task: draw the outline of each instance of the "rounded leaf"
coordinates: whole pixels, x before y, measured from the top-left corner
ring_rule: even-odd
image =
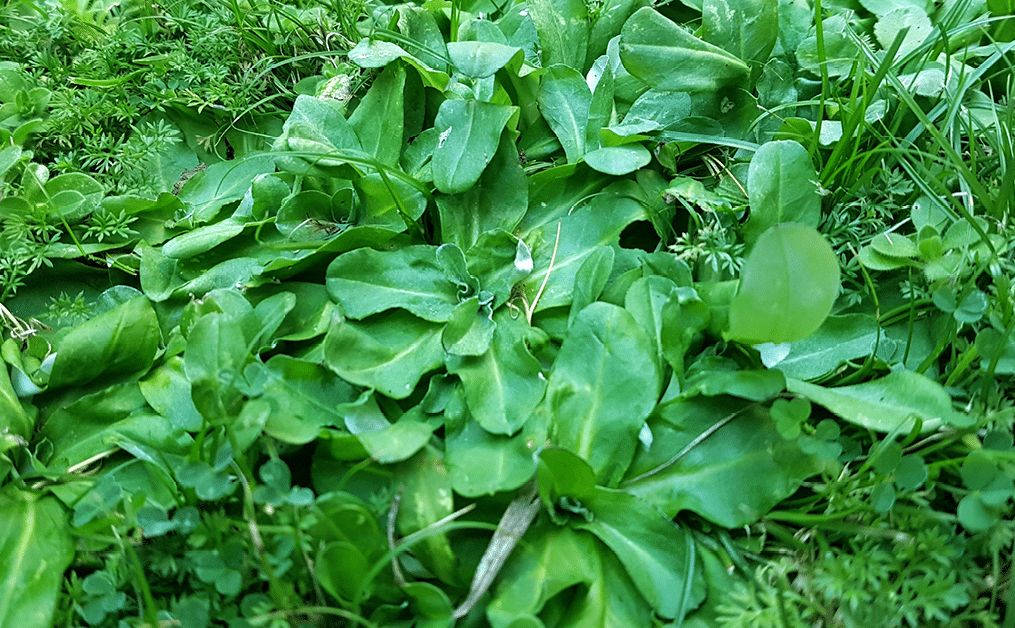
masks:
[[[761,235],[743,267],[740,290],[731,303],[729,312],[730,326],[726,338],[750,344],[793,342],[803,339],[818,329],[830,312],[838,293],[840,280],[838,261],[830,246],[815,228],[804,225],[788,223],[773,226]]]

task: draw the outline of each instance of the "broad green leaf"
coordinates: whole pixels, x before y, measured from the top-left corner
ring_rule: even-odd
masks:
[[[487,608],[488,619],[494,628],[509,628],[522,617],[535,618],[549,600],[563,591],[578,584],[592,585],[600,570],[600,553],[593,537],[566,527],[536,523],[531,530],[532,534],[519,544],[504,566],[494,594]]]
[[[767,61],[776,43],[779,31],[778,14],[779,0],[704,0],[702,4],[702,13],[703,39],[726,50],[738,58],[750,63],[763,64]]]
[[[846,33],[847,23],[841,14],[823,19],[823,49],[819,49],[816,35],[810,35],[801,41],[796,49],[796,55],[799,66],[816,76],[822,76],[822,65],[830,78],[848,76],[861,53],[858,46]]]
[[[731,360],[713,356],[702,358],[693,364],[687,375],[685,385],[680,394],[681,398],[689,398],[700,394],[708,396],[728,395],[754,401],[764,401],[786,389],[785,376],[779,370],[758,369],[743,370]]]
[[[529,0],[527,4],[528,14],[535,25],[538,34],[542,67],[547,68],[557,64],[561,64],[583,73],[586,68],[586,54],[589,37],[589,18],[587,4],[582,0]]]
[[[696,335],[705,330],[709,323],[711,316],[709,308],[699,297],[695,289],[688,286],[681,286],[671,293],[662,308],[660,315],[662,322],[659,338],[662,356],[673,369],[679,382],[683,377],[685,357]]]
[[[206,252],[241,233],[245,225],[243,221],[231,218],[225,220],[188,231],[163,244],[162,253],[168,258],[185,259]]]
[[[546,442],[546,433],[540,421],[527,421],[523,430],[511,437],[490,433],[481,427],[468,410],[462,389],[458,388],[449,402],[445,412],[447,423],[445,430],[445,463],[455,492],[465,497],[475,497],[518,489],[532,477],[534,470],[533,453]]]
[[[75,554],[74,542],[65,510],[53,496],[41,497],[8,484],[0,493],[0,538],[0,577],[2,584],[0,591],[0,626],[52,626],[64,574]]]
[[[222,207],[231,202],[239,200],[245,195],[255,177],[259,175],[274,172],[275,168],[275,157],[271,155],[258,155],[237,160],[220,162],[212,165],[194,175],[180,191],[178,198],[187,205],[185,221],[193,225],[205,223],[215,218]]]
[[[639,143],[623,145],[603,147],[584,154],[585,162],[594,169],[602,173],[618,176],[627,175],[649,164],[651,157],[649,150]]]
[[[462,73],[473,78],[485,78],[491,76],[518,56],[519,62],[523,56],[523,52],[519,47],[486,41],[461,41],[448,43],[447,47],[448,53],[454,66]]]
[[[403,488],[397,517],[398,532],[403,536],[419,531],[451,514],[454,508],[454,503],[451,480],[440,453],[429,445],[399,466],[398,474]],[[451,546],[447,535],[441,534],[429,537],[413,547],[413,555],[445,583],[461,586],[462,582],[457,567],[458,560]]]
[[[538,452],[537,472],[539,495],[547,509],[552,513],[558,501],[564,498],[580,503],[591,498],[596,488],[595,473],[586,461],[566,449],[547,447]]]
[[[614,117],[614,80],[613,71],[609,64],[609,59],[605,56],[598,60],[588,75],[586,81],[592,90],[592,97],[589,108],[589,118],[586,125],[586,144],[587,150],[594,150],[601,145],[600,130],[609,126]]]
[[[353,401],[356,392],[349,384],[315,363],[283,355],[274,355],[264,366],[262,373],[266,379],[262,398],[271,403],[272,412],[265,425],[265,433],[285,443],[302,444],[310,442],[320,434],[323,427],[343,425],[343,417],[336,409],[336,404]]]
[[[202,418],[194,404],[191,394],[191,384],[184,372],[184,361],[178,356],[174,356],[152,371],[139,381],[140,390],[148,403],[157,412],[169,420],[174,427],[193,432],[200,430],[202,425]]]
[[[653,345],[656,362],[660,369],[663,365],[662,338],[664,306],[671,296],[675,296],[676,284],[670,279],[656,275],[652,275],[635,280],[626,293],[624,307],[641,326],[648,336]]]
[[[446,358],[448,371],[461,377],[468,407],[478,423],[489,433],[510,435],[518,431],[541,402],[547,384],[541,373],[541,365],[530,352],[528,345],[532,344],[535,331],[522,321],[512,319],[509,313],[505,311],[495,315],[496,324],[490,349],[481,355],[469,357],[452,355]]]
[[[438,111],[434,126],[440,133],[437,146],[434,152],[431,165],[435,185],[440,192],[454,194],[466,191],[474,185],[493,158],[499,146],[501,133],[515,111],[514,107],[473,100],[445,100]]]
[[[817,175],[810,157],[805,149],[798,142],[787,140],[769,142],[761,146],[752,159],[748,173],[748,192],[751,208],[750,219],[745,227],[745,239],[752,245],[762,233],[772,226],[783,223],[796,223],[817,227],[821,217],[821,202],[816,183]]]
[[[634,453],[642,425],[655,405],[661,384],[661,376],[654,360],[654,351],[650,339],[627,311],[607,303],[593,303],[580,312],[568,332],[549,378],[547,393],[547,406],[553,420],[553,443],[572,451],[589,462],[595,471],[600,484],[613,485],[624,474]]]
[[[815,333],[801,340],[785,345],[775,345],[765,348],[759,347],[766,367],[779,369],[788,377],[805,380],[815,378],[830,372],[843,362],[871,355],[878,337],[878,323],[869,315],[862,314],[830,315]],[[777,352],[778,347],[784,350]]]
[[[596,5],[596,19],[592,22],[589,35],[587,59],[591,60],[596,59],[607,52],[609,43],[620,31],[623,25],[632,14],[640,8],[650,6],[652,0],[606,0],[600,5]]]
[[[526,213],[528,205],[528,189],[525,174],[518,160],[517,148],[505,133],[501,138],[495,155],[475,185],[457,194],[447,195],[438,193],[434,195],[440,215],[441,237],[444,242],[457,244],[462,250],[467,251],[479,240],[481,234],[496,229],[512,232]]]
[[[12,385],[7,364],[0,360],[0,434],[9,434],[18,436],[26,442],[33,432],[34,421],[23,406]],[[6,445],[0,441],[0,454],[6,449]]]
[[[662,91],[650,89],[639,96],[627,111],[621,124],[609,126],[609,130],[619,136],[628,136],[651,132],[660,129],[670,127],[692,115],[692,100],[690,94],[683,92]]]
[[[443,349],[450,355],[465,357],[481,356],[488,352],[495,333],[496,325],[492,318],[489,306],[480,303],[479,297],[475,296],[462,302],[457,306],[444,329],[441,337]]]
[[[620,58],[627,71],[653,88],[664,91],[697,92],[713,92],[722,87],[747,78],[750,70],[743,61],[722,49],[699,39],[653,9],[647,7],[637,10],[623,26],[620,43]]]
[[[375,156],[380,163],[391,166],[397,165],[402,151],[404,126],[404,99],[406,87],[406,71],[403,64],[395,63],[387,66],[372,82],[371,86],[349,118],[348,123],[355,133],[363,150]]]
[[[444,322],[449,319],[458,303],[458,288],[446,275],[438,263],[434,246],[416,245],[389,251],[378,251],[368,248],[362,248],[340,255],[328,266],[326,283],[329,294],[341,305],[345,315],[356,320],[381,312],[397,308],[402,308],[428,321]]]
[[[540,289],[545,277],[550,274],[537,306],[537,310],[570,304],[577,272],[586,259],[599,248],[618,244],[621,232],[631,223],[645,218],[645,208],[638,200],[637,185],[629,181],[619,181],[597,195],[586,205],[575,209],[568,216],[566,206],[559,222],[555,219],[523,236],[526,241],[532,243],[534,271],[523,284],[529,299],[533,299]],[[557,239],[558,225],[560,235]]]
[[[332,323],[324,342],[324,363],[342,378],[356,385],[373,388],[392,398],[399,399],[409,396],[423,375],[443,365],[444,355],[440,340],[441,326],[428,322],[399,308],[358,322],[336,318]]]
[[[563,147],[569,163],[576,163],[586,152],[586,134],[593,95],[583,76],[574,68],[559,64],[548,67],[542,78],[538,99],[540,110]]]
[[[424,447],[431,437],[434,426],[420,420],[421,410],[407,412],[396,423],[388,425],[382,429],[360,432],[355,434],[370,456],[382,464],[386,464],[403,461],[411,457]]]
[[[492,294],[494,298],[492,306],[496,309],[510,298],[515,285],[527,278],[534,268],[530,250],[524,241],[505,230],[498,229],[483,233],[472,247],[467,251],[466,256],[469,272],[478,278],[482,291]]]
[[[196,407],[206,420],[220,419],[226,416],[236,416],[242,403],[242,395],[238,388],[241,382],[241,374],[246,364],[249,354],[242,330],[236,319],[223,313],[214,312],[200,317],[189,334],[187,348],[184,354],[184,370],[192,385],[192,398]]]
[[[60,343],[49,381],[50,388],[74,385],[83,385],[94,381],[99,378],[114,378],[134,374],[142,374],[153,365],[161,334],[156,316],[147,298],[138,296],[114,309],[75,327]]]
[[[594,515],[590,521],[576,521],[575,527],[593,533],[615,553],[640,592],[650,604],[655,612],[663,618],[681,620],[687,611],[697,606],[701,600],[686,599],[691,590],[691,580],[697,576],[689,550],[690,539],[687,534],[648,502],[627,492],[597,487],[587,502]]]
[[[880,16],[874,27],[874,34],[881,46],[886,49],[890,47],[897,37],[903,30],[907,32],[897,53],[897,58],[903,57],[918,48],[933,31],[934,27],[925,9],[915,6],[900,6],[885,14]]]
[[[573,323],[579,312],[588,305],[599,299],[613,270],[615,255],[614,249],[610,247],[602,247],[594,250],[594,252],[584,260],[575,275],[575,283],[573,291],[573,299],[569,315],[569,326]]]
[[[639,450],[634,463],[621,487],[628,492],[642,497],[663,511],[667,517],[673,517],[683,510],[690,510],[723,527],[736,528],[754,522],[781,501],[796,491],[802,480],[819,470],[815,459],[803,454],[794,442],[784,439],[778,432],[766,409],[759,405],[728,397],[700,397],[672,402],[661,407],[649,422],[653,437],[651,448]],[[697,438],[726,419],[730,420],[695,444]]]
[[[403,231],[413,221],[419,218],[425,210],[428,202],[426,197],[417,187],[399,178],[389,177],[385,180],[379,173],[370,173],[355,180],[355,185],[361,202],[357,224]],[[407,215],[401,213],[403,208]]]
[[[934,430],[944,425],[965,426],[971,423],[972,419],[953,410],[951,397],[941,385],[921,374],[911,371],[902,370],[892,372],[880,379],[853,385],[834,388],[826,388],[791,378],[787,379],[789,391],[802,396],[826,408],[844,420],[864,428],[884,433],[899,431],[904,434],[912,430],[918,420],[922,421],[922,432]]]
[[[192,440],[188,435],[168,421],[150,411],[136,382],[108,387],[89,395],[85,395],[51,414],[39,432],[51,441],[53,448],[53,460],[63,460],[68,466],[73,465],[108,450],[122,439],[147,445],[165,453],[182,453]]]
[[[619,560],[591,535],[545,522],[537,523],[505,564],[497,589],[487,608],[487,616],[493,628],[537,628],[546,625],[555,625],[561,628],[610,628],[624,626],[646,626],[651,624],[652,608],[646,603]],[[574,595],[567,595],[568,590],[576,591]]]
[[[838,259],[822,235],[813,227],[792,223],[785,223],[771,227],[759,237],[742,269],[740,289],[730,305],[727,338],[750,344],[793,342],[805,338],[818,329],[830,312],[839,290],[839,272]]]

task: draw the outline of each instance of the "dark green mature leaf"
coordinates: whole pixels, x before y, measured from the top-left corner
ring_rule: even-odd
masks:
[[[764,407],[728,397],[700,397],[672,402],[661,407],[649,422],[654,441],[648,451],[640,450],[622,488],[649,501],[671,518],[682,510],[690,510],[723,527],[736,528],[753,522],[795,491],[803,479],[819,470],[815,459],[803,454],[794,442],[783,438]],[[693,442],[726,418],[732,419],[696,443]]]
[[[495,317],[496,325],[490,349],[481,355],[472,357],[447,356],[447,370],[461,378],[468,407],[478,423],[489,433],[510,435],[518,431],[540,403],[546,386],[546,381],[541,372],[541,365],[530,352],[528,346],[538,334],[522,320],[514,320],[508,311],[500,311]]]
[[[726,50],[743,61],[761,64],[767,61],[776,43],[779,33],[778,0],[705,0],[702,4],[702,13],[703,39]]]
[[[587,4],[582,0],[528,0],[527,5],[528,11],[538,33],[542,65],[544,67],[561,64],[581,72],[585,71],[589,32]]]
[[[830,315],[817,331],[811,335],[786,347],[785,354],[776,355],[776,346],[763,351],[762,356],[767,367],[779,369],[788,377],[804,380],[815,378],[831,371],[844,361],[871,355],[878,337],[878,328],[877,323],[872,316],[863,314]],[[765,359],[766,354],[774,356],[769,359]]]
[[[418,318],[403,310],[395,309],[358,322],[337,318],[333,320],[324,342],[324,363],[345,380],[357,385],[373,388],[392,398],[400,399],[409,396],[422,376],[444,364],[444,353],[440,339],[442,327]]]
[[[542,78],[538,99],[541,112],[563,147],[569,163],[575,163],[586,154],[586,134],[593,95],[583,76],[576,70],[571,67],[559,64],[548,67]]]
[[[622,28],[620,46],[620,58],[627,71],[653,88],[664,91],[697,92],[713,92],[722,87],[745,79],[749,73],[749,69],[743,61],[722,49],[699,39],[653,9],[645,7],[635,12]]]
[[[73,385],[84,385],[101,377],[114,378],[132,374],[142,374],[152,366],[158,347],[160,331],[156,316],[147,298],[136,297],[114,309],[86,322],[75,328],[60,343],[49,381],[50,388]]]
[[[561,202],[562,215],[559,224],[555,218],[521,237],[532,246],[534,270],[524,285],[528,298],[533,299],[538,292],[547,274],[551,275],[535,310],[570,304],[576,275],[583,262],[598,248],[618,244],[620,235],[626,226],[645,217],[645,208],[637,199],[637,185],[629,181],[621,181],[612,185],[594,198],[590,203],[567,214],[568,208],[564,204],[570,197],[556,199],[551,197],[551,202]],[[558,223],[561,236],[557,242]]]
[[[30,492],[20,490],[13,485],[7,485],[0,493],[0,554],[4,557],[0,564],[0,626],[51,626],[64,573],[75,555],[74,544],[65,510],[53,496],[40,497]]]
[[[661,376],[654,358],[655,352],[647,335],[628,312],[616,306],[600,302],[591,304],[579,313],[569,330],[549,378],[547,393],[547,407],[553,419],[553,442],[574,452],[589,462],[595,471],[600,484],[611,485],[618,481],[629,465],[638,441],[638,434],[657,400],[661,384]]]
[[[440,134],[431,164],[435,185],[440,192],[454,194],[466,191],[474,185],[493,158],[499,146],[501,133],[516,109],[511,106],[473,100],[445,100],[440,107],[434,125]]]
[[[448,43],[447,50],[453,64],[459,71],[468,76],[475,78],[484,78],[492,75],[516,58],[520,62],[524,54],[521,48],[488,41],[460,41]]]
[[[441,235],[444,242],[457,244],[462,250],[467,251],[477,242],[482,233],[496,229],[512,232],[525,214],[528,204],[528,189],[525,174],[519,162],[517,149],[507,134],[503,134],[494,157],[477,182],[466,190],[454,195],[434,194],[440,215]]]
[[[34,422],[22,405],[11,383],[10,374],[7,364],[0,360],[0,434],[11,434],[26,440],[31,436]],[[6,448],[4,443],[0,442],[0,454]]]
[[[330,296],[342,305],[344,314],[353,319],[359,319],[394,308],[402,308],[428,321],[447,322],[458,303],[458,289],[439,265],[434,246],[417,245],[384,252],[365,247],[338,256],[328,267],[326,283]]]
[[[400,157],[403,144],[404,124],[404,101],[406,85],[406,70],[402,63],[393,63],[388,65],[373,81],[370,87],[348,120],[348,124],[355,132],[363,149],[376,157],[379,162],[391,166],[397,165]]]
[[[454,356],[480,356],[488,352],[495,333],[496,325],[492,318],[489,306],[481,304],[478,295],[464,301],[457,306],[442,333],[442,345],[447,353]]]
[[[649,150],[639,143],[616,146],[603,147],[585,154],[584,158],[587,164],[597,171],[616,176],[621,176],[629,174],[649,164],[651,157]]]
[[[71,466],[114,447],[119,440],[125,439],[150,446],[159,451],[170,453],[182,453],[192,440],[187,434],[170,422],[148,410],[145,400],[136,383],[127,383],[106,388],[90,395],[86,395],[51,414],[39,432],[52,442],[54,460],[60,459]]]
[[[178,198],[187,205],[186,220],[195,225],[205,223],[213,219],[222,207],[228,203],[241,199],[250,187],[252,180],[258,175],[275,172],[275,158],[271,155],[257,155],[238,160],[220,162],[212,165],[194,175],[180,191]]]
[[[397,521],[398,532],[403,536],[419,531],[451,514],[454,508],[454,503],[451,480],[441,454],[432,446],[427,446],[399,466],[398,474],[403,484]],[[413,555],[444,582],[454,585],[463,584],[457,568],[459,560],[452,549],[447,535],[441,534],[429,537],[413,547]]]
[[[880,379],[853,385],[834,388],[826,388],[791,378],[787,380],[789,390],[825,407],[844,420],[868,429],[884,433],[896,431],[906,433],[912,430],[917,419],[921,420],[923,433],[945,425],[964,426],[970,424],[972,419],[953,411],[951,398],[941,385],[921,374],[903,370],[892,372]]]
[[[602,247],[595,250],[592,255],[585,259],[576,273],[573,294],[573,299],[569,315],[569,326],[573,323],[578,313],[588,305],[597,300],[602,293],[612,272],[616,253],[612,247]]]
[[[473,419],[466,402],[463,390],[459,386],[449,401],[445,413],[447,423],[445,429],[445,462],[455,492],[466,497],[474,497],[517,489],[532,477],[534,470],[533,453],[546,442],[545,421],[528,420],[522,431],[510,437],[492,434],[484,429]]]
[[[540,616],[562,628],[606,628],[624,626],[645,626],[651,624],[652,609],[646,602],[618,559],[591,535],[576,531],[568,527],[559,527],[544,521],[536,524],[506,563],[496,591],[487,608],[487,615],[493,628],[544,627]],[[565,593],[572,588],[576,593],[572,596]]]
[[[741,288],[730,305],[729,314],[730,328],[726,334],[727,338],[750,344],[791,342],[803,339],[818,329],[830,312],[839,290],[839,270],[838,259],[823,236],[813,227],[792,223],[785,223],[769,228],[758,239],[741,272]]]
[[[336,404],[350,402],[356,397],[354,388],[316,363],[276,354],[265,365],[263,372],[265,378],[263,398],[271,404],[272,411],[265,425],[265,433],[286,443],[301,444],[310,442],[320,434],[323,426],[343,426],[343,416],[336,408]]]
[[[777,224],[791,222],[817,227],[821,217],[821,202],[816,183],[817,175],[810,157],[805,149],[798,142],[787,140],[769,142],[761,146],[752,159],[748,174],[748,191],[751,208],[751,216],[745,227],[745,240],[752,245],[765,230]]]
[[[576,521],[575,527],[593,533],[616,554],[640,592],[651,605],[655,613],[664,618],[680,621],[687,612],[698,605],[701,600],[690,599],[693,579],[697,577],[689,545],[691,541],[687,534],[652,505],[640,498],[627,492],[597,487],[587,502],[594,516],[588,521]]]

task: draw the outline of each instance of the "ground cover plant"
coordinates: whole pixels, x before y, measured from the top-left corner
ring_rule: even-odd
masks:
[[[0,626],[561,626],[1012,626],[1014,328],[1012,26],[1007,2],[742,0],[462,1],[421,3],[8,3],[0,30],[0,280],[3,341],[0,347]]]

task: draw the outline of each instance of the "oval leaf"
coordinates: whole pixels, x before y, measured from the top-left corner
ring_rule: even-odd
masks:
[[[627,71],[653,88],[664,91],[695,92],[713,92],[721,87],[746,78],[750,70],[744,62],[720,48],[701,40],[653,9],[645,7],[638,10],[625,24],[621,31],[620,50],[620,59]]]
[[[740,290],[731,303],[729,313],[730,326],[726,338],[750,344],[792,342],[803,339],[818,329],[830,312],[839,290],[839,268],[837,258],[829,245],[817,230],[810,226],[790,223],[774,226],[761,235],[743,267]]]

